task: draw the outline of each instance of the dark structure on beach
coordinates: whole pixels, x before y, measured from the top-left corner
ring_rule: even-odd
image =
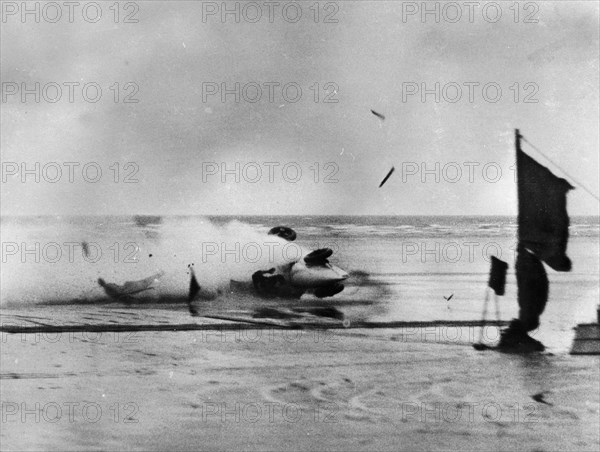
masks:
[[[523,351],[543,351],[545,346],[526,334],[539,326],[539,319],[545,308],[549,292],[549,284],[543,262],[556,271],[565,272],[571,270],[571,262],[566,253],[568,237],[569,219],[566,207],[566,194],[574,187],[564,179],[556,176],[547,168],[543,166],[522,151],[521,146],[521,136],[516,129],[515,139],[517,163],[517,178],[519,207],[518,212],[518,241],[516,265],[516,272],[518,291],[519,315],[503,333],[499,345],[500,349]]]

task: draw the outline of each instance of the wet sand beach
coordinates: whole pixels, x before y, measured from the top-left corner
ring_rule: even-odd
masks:
[[[512,265],[513,219],[501,219],[482,229],[481,219],[464,219],[455,233],[455,219],[402,219],[379,219],[384,225],[371,226],[371,218],[340,219],[334,232],[328,223],[315,229],[313,219],[297,229],[307,248],[338,242],[333,262],[352,273],[343,292],[325,301],[307,295],[298,300],[264,299],[251,294],[223,292],[214,298],[193,301],[199,317],[191,317],[186,301],[189,284],[188,262],[194,263],[201,287],[243,277],[253,266],[218,258],[203,263],[200,244],[212,230],[214,242],[231,238],[234,243],[262,243],[265,233],[248,231],[285,220],[258,219],[255,226],[228,223],[207,228],[202,219],[168,219],[152,228],[124,219],[107,221],[107,231],[95,219],[72,219],[61,238],[65,242],[85,239],[111,251],[113,237],[138,242],[140,261],[115,263],[113,253],[94,263],[76,254],[73,262],[65,257],[57,263],[15,254],[2,267],[0,370],[2,411],[1,450],[599,450],[599,356],[569,356],[575,324],[594,320],[598,295],[597,222],[576,224],[569,250],[577,268],[567,275],[550,272],[551,296],[536,337],[546,345],[548,353],[529,357],[474,350],[472,344],[479,339],[483,296],[490,264],[479,251],[472,258],[465,247],[459,260],[444,258],[443,249],[467,242],[493,249]],[[166,269],[156,294],[127,303],[110,299],[96,281],[101,277],[118,284],[156,274],[158,269]],[[506,295],[499,302],[501,323],[485,328],[485,341],[493,345],[498,339],[498,325],[504,325],[518,313],[514,272],[509,270]],[[23,231],[44,241],[53,240],[42,221],[26,223]],[[89,223],[100,230],[82,234]],[[487,320],[497,319],[490,304]],[[21,240],[17,221],[14,242]],[[194,246],[185,249],[181,236]]]
[[[2,450],[248,450],[599,450],[600,386],[599,356],[570,356],[566,353],[525,356],[475,351],[468,342],[477,330],[453,341],[434,329],[279,329],[266,326],[260,329],[232,329],[232,322],[202,318],[195,321],[211,328],[203,331],[70,332],[66,333],[2,334]],[[191,318],[182,311],[164,316],[152,314],[158,324]]]

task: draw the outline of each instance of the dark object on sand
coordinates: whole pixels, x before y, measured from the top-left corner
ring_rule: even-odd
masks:
[[[191,275],[190,282],[188,298],[188,301],[192,301],[195,297],[201,288],[201,287],[197,281],[193,267],[193,264],[189,265],[188,266]]]
[[[495,350],[503,353],[516,354],[526,354],[545,351],[545,347],[541,342],[534,339],[525,332],[518,324],[518,320],[514,319],[510,326],[506,329],[502,331],[499,346],[489,346],[481,342],[473,344],[474,348],[479,351],[488,350]]]
[[[276,235],[288,241],[294,241],[296,238],[296,232],[292,229],[288,227],[282,226],[276,226],[278,227],[274,227],[267,233],[270,235]]]
[[[575,336],[570,354],[575,355],[600,355],[600,322],[598,323],[582,324],[578,324],[575,330]]]
[[[191,276],[189,288],[188,299],[188,306],[191,316],[197,316],[198,314],[196,308],[191,304],[198,293],[200,291],[201,287],[197,281],[193,267],[193,264],[187,266],[189,267]]]
[[[376,116],[383,121],[384,119],[385,121],[385,117],[384,115],[377,112],[371,109],[372,110],[370,110],[372,114]]]
[[[501,337],[497,349],[502,352],[509,353],[522,353],[543,352],[546,348],[541,342],[534,339],[526,333],[531,330],[527,330],[519,319],[513,319],[509,327],[501,332]]]
[[[546,393],[545,391],[533,395],[531,396],[534,401],[541,403],[551,406],[554,404],[548,402],[545,400],[543,399]]]
[[[395,167],[392,167],[380,184],[378,188],[381,188],[386,182],[395,170]]]

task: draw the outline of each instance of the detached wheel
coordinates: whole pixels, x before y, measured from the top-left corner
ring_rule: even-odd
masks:
[[[327,259],[334,253],[330,248],[322,248],[313,251],[305,256],[304,259],[307,265],[317,265],[327,263]]]
[[[274,227],[267,233],[270,235],[275,235],[280,237],[286,240],[287,241],[293,241],[297,238],[296,232],[292,229],[288,227],[282,226],[276,226],[278,227]]]

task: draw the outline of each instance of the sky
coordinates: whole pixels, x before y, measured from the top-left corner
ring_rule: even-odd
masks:
[[[524,143],[523,150],[577,187],[567,198],[571,215],[599,215],[598,202],[579,185],[599,195],[599,2],[517,2],[481,2],[471,10],[463,2],[429,2],[432,13],[423,15],[422,2],[351,1],[327,2],[210,2],[176,1],[120,2],[117,17],[113,2],[84,2],[72,12],[61,2],[53,4],[27,2],[33,13],[22,15],[21,2],[3,2],[0,38],[2,184],[0,196],[2,215],[176,214],[201,215],[516,215],[514,128],[545,155]],[[397,169],[382,188],[377,187],[392,165]],[[224,8],[240,12],[222,15]]]

